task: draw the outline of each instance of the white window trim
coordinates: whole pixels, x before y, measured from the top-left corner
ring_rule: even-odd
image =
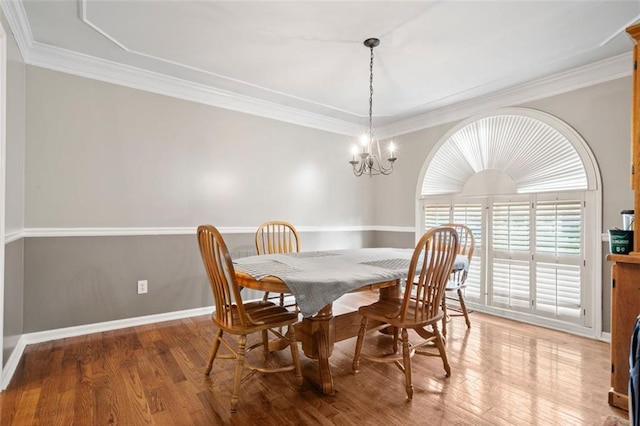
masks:
[[[0,246],[0,330],[4,330],[4,302],[5,284],[4,280],[5,272],[5,245],[6,205],[5,207],[6,185],[6,96],[7,98],[6,85],[7,55],[7,39],[5,29],[0,21],[0,241],[4,242]],[[0,376],[2,376],[4,363],[2,350],[0,353]],[[4,333],[0,333],[0,346],[4,347]],[[3,382],[2,388],[5,387]]]

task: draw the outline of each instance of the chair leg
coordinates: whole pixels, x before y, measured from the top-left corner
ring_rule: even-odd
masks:
[[[279,296],[279,305],[282,307],[284,307],[285,303],[285,297],[284,293],[280,293]]]
[[[267,329],[262,331],[263,349],[265,361],[269,359],[270,352],[269,349],[269,338]]]
[[[245,356],[246,340],[246,336],[242,335],[238,339],[238,347],[236,357],[236,366],[234,374],[233,387],[232,391],[231,404],[231,412],[236,413],[239,400],[239,394],[244,363]]]
[[[446,294],[445,294],[442,299],[441,308],[443,312],[442,325],[442,333],[445,338],[446,338],[447,334],[447,318],[448,316],[447,311],[446,298]]]
[[[352,369],[353,373],[357,373],[359,368],[359,360],[361,351],[368,322],[367,316],[362,318],[362,319],[360,328],[358,334],[355,351],[354,358],[352,365]]]
[[[393,327],[393,354],[396,354],[398,350],[399,333],[399,329],[397,327]]]
[[[443,365],[446,373],[446,377],[450,377],[451,373],[451,369],[448,360],[444,343],[444,339],[441,333],[438,329],[435,323],[433,325],[434,329],[435,337],[436,335],[435,342],[436,346],[439,352],[439,354],[443,361]]]
[[[457,290],[459,302],[466,322],[467,327],[470,329],[471,325],[468,314],[468,313],[461,288]]]
[[[295,336],[295,330],[293,325],[289,325],[286,336],[288,338],[291,349],[291,354],[295,369],[295,373],[296,381],[299,385],[303,385],[303,378],[301,370],[300,360],[298,348],[297,343]]]
[[[262,298],[263,302],[267,302],[269,297],[269,292],[264,292],[263,299]]]
[[[212,368],[213,363],[217,354],[218,348],[219,350],[220,338],[221,340],[223,334],[223,330],[219,329],[217,332],[213,342],[211,351],[208,364],[206,368],[205,369],[205,375],[209,375]]]
[[[405,377],[405,386],[408,400],[411,400],[413,395],[413,390],[411,372],[411,364],[410,349],[407,329],[403,327],[401,334],[402,343],[403,349],[403,362]]]

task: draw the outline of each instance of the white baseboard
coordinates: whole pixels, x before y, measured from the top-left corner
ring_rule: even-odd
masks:
[[[11,354],[8,358],[5,365],[2,369],[2,373],[0,381],[0,391],[4,391],[8,386],[11,380],[21,358],[26,346],[24,335],[22,335],[18,340],[16,345],[13,350]]]
[[[211,314],[214,310],[213,306],[204,307],[185,310],[124,319],[57,329],[23,334],[18,340],[16,346],[9,357],[2,371],[0,386],[0,390],[4,391],[8,386],[16,370],[22,356],[27,345],[66,338],[142,325],[167,321],[203,315]]]

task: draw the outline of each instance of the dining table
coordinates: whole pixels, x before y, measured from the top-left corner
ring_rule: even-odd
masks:
[[[333,303],[347,293],[378,290],[380,300],[400,299],[402,291],[401,285],[407,274],[414,249],[392,248],[362,248],[358,249],[328,250],[280,254],[259,255],[233,259],[234,271],[238,285],[251,289],[279,293],[292,293],[303,319],[296,326],[296,337],[301,343],[305,356],[318,361],[318,376],[310,378],[323,394],[335,394],[335,389],[329,361],[335,343],[356,336],[359,330],[361,319],[356,307],[338,315],[333,314]],[[458,255],[453,266],[454,271],[468,267],[467,257]]]

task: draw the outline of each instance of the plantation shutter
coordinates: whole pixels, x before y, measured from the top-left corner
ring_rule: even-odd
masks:
[[[536,268],[536,297],[535,307],[538,314],[573,322],[579,322],[581,313],[580,267],[572,265],[563,265],[543,263],[537,263]]]
[[[530,304],[530,269],[529,262],[505,259],[495,259],[493,263],[492,305],[515,310],[525,311],[529,310]]]
[[[580,255],[581,251],[581,240],[582,204],[580,200],[564,200],[560,201],[544,201],[536,203],[536,251],[542,253],[550,253],[556,255]]]
[[[467,300],[472,301],[480,302],[482,294],[482,274],[483,270],[482,266],[485,258],[485,252],[483,242],[483,222],[484,204],[476,201],[467,203],[455,203],[453,207],[453,223],[460,223],[464,224],[470,228],[474,236],[475,243],[474,248],[474,253],[470,263],[466,281],[466,287],[464,290],[464,296]]]
[[[441,204],[429,204],[425,205],[424,209],[425,231],[443,224],[451,222],[451,205],[448,203],[443,203]]]
[[[536,221],[536,254],[535,310],[537,314],[576,323],[580,322],[582,309],[581,296],[582,237],[582,219],[583,201],[579,199],[540,201],[536,203],[535,213]]]
[[[498,200],[493,203],[493,212],[492,225],[493,237],[492,288],[490,300],[494,306],[521,311],[529,311],[531,303],[530,288],[530,245],[531,233],[530,226],[531,210],[528,198],[514,201],[509,200],[503,201]]]
[[[598,252],[598,205],[593,204],[586,207],[585,200],[599,200],[598,175],[586,142],[565,123],[547,114],[522,108],[504,108],[497,113],[483,116],[462,125],[445,138],[429,157],[421,188],[424,210],[424,224],[426,229],[449,222],[466,223],[474,233],[476,244],[466,283],[465,298],[478,307],[514,310],[543,318],[546,324],[551,319],[590,327],[595,314],[593,286],[598,277],[594,277],[594,257]]]
[[[514,252],[514,251],[529,252],[530,248],[530,209],[528,200],[521,202],[496,202],[493,206],[493,247],[494,251]]]
[[[421,190],[421,195],[454,194],[463,193],[465,185],[473,175],[485,170],[500,170],[513,179],[518,194],[588,189],[588,181],[583,162],[575,148],[566,136],[550,125],[536,118],[521,115],[501,114],[480,119],[461,128],[448,138],[435,154],[426,171]]]

